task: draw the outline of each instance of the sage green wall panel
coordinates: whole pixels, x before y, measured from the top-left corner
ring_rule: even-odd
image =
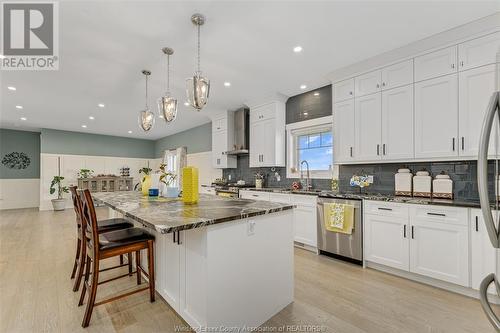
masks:
[[[156,157],[162,157],[165,150],[170,149],[174,149],[179,147],[186,146],[188,154],[201,152],[212,151],[212,145],[211,122],[203,125],[181,132],[165,137],[156,141],[155,146],[155,153]]]
[[[5,129],[0,129],[0,179],[25,179],[40,178],[40,132],[35,132],[24,131]],[[15,158],[16,153],[23,153],[29,160],[29,164],[27,163],[28,159],[23,158],[24,163],[15,163],[21,160]]]

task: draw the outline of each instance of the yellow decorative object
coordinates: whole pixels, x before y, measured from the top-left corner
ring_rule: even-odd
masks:
[[[194,204],[198,202],[199,191],[198,184],[198,168],[188,166],[182,169],[182,199],[184,203],[189,204]]]
[[[145,175],[142,179],[141,183],[142,193],[144,196],[148,196],[149,194],[149,190],[151,186],[151,176],[149,175]]]
[[[329,231],[347,234],[352,234],[353,227],[354,223],[354,209],[353,205],[348,204],[332,203],[324,203],[324,211],[325,229]]]

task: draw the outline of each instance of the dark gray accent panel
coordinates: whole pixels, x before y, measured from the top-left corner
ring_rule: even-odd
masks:
[[[289,98],[286,103],[286,124],[307,120],[328,116],[332,116],[332,93],[331,84],[323,87],[298,95]],[[314,93],[320,94],[315,97]]]

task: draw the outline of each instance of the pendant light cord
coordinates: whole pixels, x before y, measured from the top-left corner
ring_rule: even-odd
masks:
[[[198,72],[200,72],[200,24],[197,25],[198,33],[198,42],[197,46],[198,50]]]
[[[149,109],[148,104],[148,75],[144,75],[146,76],[145,85],[145,101],[146,109]]]
[[[167,93],[170,93],[170,88],[169,90],[170,82],[169,74],[170,72],[170,55],[167,55]]]

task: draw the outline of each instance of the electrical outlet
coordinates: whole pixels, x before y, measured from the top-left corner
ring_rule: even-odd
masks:
[[[231,174],[228,175],[228,179],[230,182],[232,177]]]
[[[247,223],[247,235],[250,236],[255,234],[255,222],[251,220],[248,220]]]
[[[374,180],[374,176],[372,175],[368,175],[367,178],[368,183],[373,184]]]

